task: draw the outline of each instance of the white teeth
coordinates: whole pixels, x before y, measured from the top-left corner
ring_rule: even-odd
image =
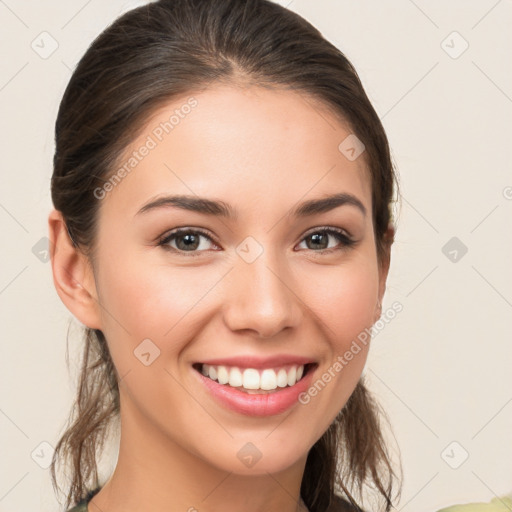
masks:
[[[277,388],[277,377],[275,371],[270,369],[264,369],[261,375],[260,382],[260,388],[264,390],[271,390]]]
[[[285,369],[280,369],[277,375],[277,386],[280,387],[286,387],[288,384],[288,375]]]
[[[201,373],[213,380],[217,380],[221,384],[227,385],[237,388],[242,388],[245,390],[260,390],[269,391],[288,386],[292,386],[302,378],[304,371],[304,365],[294,365],[280,368],[276,370],[271,368],[262,370],[247,368],[242,370],[237,367],[218,366],[203,364],[201,368]]]
[[[224,366],[219,366],[217,370],[217,379],[220,384],[225,384],[229,382],[229,373],[226,367]]]
[[[297,372],[296,367],[293,367],[289,370],[288,375],[288,385],[291,386],[295,384],[297,382],[296,375]]]
[[[242,375],[241,371],[237,368],[233,368],[228,372],[229,374],[229,385],[233,387],[239,387],[243,385]]]
[[[258,371],[254,369],[245,369],[243,373],[243,387],[247,389],[260,389],[260,376]]]
[[[208,369],[208,374],[209,378],[213,380],[217,380],[217,372],[216,367],[212,366],[211,365]]]

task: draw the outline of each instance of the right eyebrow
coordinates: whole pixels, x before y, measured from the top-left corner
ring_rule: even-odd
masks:
[[[231,219],[235,219],[237,215],[233,208],[223,201],[210,199],[187,195],[176,195],[172,196],[166,196],[155,199],[145,204],[137,213],[137,215],[156,209],[173,207],[187,210],[209,215],[219,216]]]

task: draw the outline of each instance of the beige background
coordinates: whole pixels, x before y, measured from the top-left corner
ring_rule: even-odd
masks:
[[[406,512],[429,512],[454,503],[484,501],[512,491],[512,266],[512,67],[512,1],[372,0],[287,0],[282,2],[309,20],[353,62],[389,136],[402,187],[403,199],[384,310],[399,300],[404,310],[375,337],[365,372],[390,419],[402,456],[405,477],[402,499],[397,508]],[[0,290],[2,337],[0,416],[1,439],[0,512],[59,511],[44,464],[56,442],[72,401],[74,385],[65,365],[66,332],[71,318],[55,292],[41,239],[47,235],[47,215],[51,206],[49,191],[53,151],[53,130],[58,104],[75,65],[94,37],[123,11],[137,2],[89,0],[0,0],[1,51],[0,88],[2,154],[0,200],[2,235]],[[76,355],[82,341],[71,333],[70,345]]]

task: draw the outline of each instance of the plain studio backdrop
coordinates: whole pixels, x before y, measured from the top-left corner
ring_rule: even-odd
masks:
[[[403,197],[383,313],[397,300],[404,308],[375,335],[365,370],[370,386],[389,416],[396,439],[390,436],[390,443],[400,447],[405,477],[399,511],[430,512],[451,504],[487,500],[512,491],[512,341],[510,333],[512,314],[512,58],[512,1],[342,0],[288,0],[280,2],[309,20],[352,61],[387,132],[398,171]],[[2,227],[2,263],[0,269],[0,300],[2,333],[0,418],[1,444],[0,512],[58,511],[47,466],[74,397],[77,358],[81,349],[76,320],[70,332],[71,376],[65,364],[66,338],[71,315],[55,293],[46,249],[55,120],[59,103],[75,65],[95,37],[121,13],[145,2],[85,0],[0,0],[1,51],[0,86],[2,157],[0,199],[0,220]],[[115,461],[115,441],[102,464],[102,475],[108,475]]]

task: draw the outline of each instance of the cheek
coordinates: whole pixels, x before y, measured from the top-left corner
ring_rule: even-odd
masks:
[[[332,341],[340,350],[362,331],[372,325],[378,293],[378,268],[367,260],[362,259],[348,264],[342,264],[337,267],[331,267],[311,273],[307,286],[304,290],[304,302],[313,309],[315,314],[321,321],[326,338]]]
[[[111,346],[112,356],[120,361],[125,360],[133,354],[133,350],[145,339],[153,340],[160,350],[170,354],[179,352],[193,334],[191,326],[195,324],[195,319],[204,309],[202,299],[215,285],[219,278],[218,272],[201,268],[181,267],[159,264],[147,264],[148,258],[136,254],[131,257],[119,258],[103,258],[101,268],[98,272],[103,330]]]
[[[361,259],[339,267],[322,270],[314,275],[315,287],[309,287],[310,292],[304,296],[310,297],[308,303],[318,320],[317,325],[323,329],[322,333],[328,344],[324,362],[307,394],[303,399],[309,406],[312,414],[323,414],[329,424],[345,404],[355,388],[363,370],[368,354],[370,339],[369,331],[373,323],[375,307],[378,294],[378,268],[368,260]]]

